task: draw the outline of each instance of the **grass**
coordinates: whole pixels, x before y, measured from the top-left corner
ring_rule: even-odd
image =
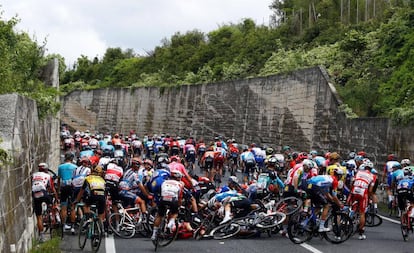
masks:
[[[61,252],[60,248],[60,244],[61,240],[59,237],[55,237],[50,240],[48,240],[43,243],[39,243],[38,241],[34,241],[34,244],[32,248],[29,252],[32,253],[56,253]]]

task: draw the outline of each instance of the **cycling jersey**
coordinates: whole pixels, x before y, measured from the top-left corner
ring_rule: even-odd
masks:
[[[79,166],[75,171],[73,176],[72,179],[72,184],[74,188],[80,188],[83,186],[86,176],[90,174],[91,171],[89,167],[81,166]]]
[[[77,168],[78,167],[74,164],[70,162],[66,162],[58,166],[58,176],[60,179],[60,186],[71,186],[72,182],[72,178]]]

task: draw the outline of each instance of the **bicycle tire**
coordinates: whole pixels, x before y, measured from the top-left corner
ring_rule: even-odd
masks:
[[[308,241],[312,239],[313,235],[313,232],[316,225],[312,218],[305,215],[299,212],[297,212],[290,217],[287,230],[289,239],[295,244],[300,244]]]
[[[118,213],[114,213],[110,215],[109,222],[109,226],[113,233],[122,238],[127,239],[134,237],[134,236],[136,232],[136,228],[134,222],[125,215]]]
[[[219,240],[227,239],[232,237],[239,233],[241,229],[239,224],[235,222],[230,222],[218,226],[211,231],[210,234],[214,239]]]
[[[92,226],[91,242],[91,246],[92,250],[94,253],[98,252],[99,249],[101,244],[102,238],[102,225],[100,220],[98,219],[100,218],[95,218],[94,222],[92,223],[93,227]]]
[[[291,196],[293,197],[287,197],[280,200],[276,203],[273,209],[273,211],[276,211],[285,213],[287,217],[288,216],[293,215],[293,214],[298,212],[302,207],[303,201],[299,198],[295,197]]]
[[[332,227],[331,231],[325,232],[322,234],[327,241],[334,244],[339,244],[344,242],[350,238],[354,233],[354,226],[353,221],[349,216],[348,214],[344,213],[331,213],[327,218],[325,222],[325,227]],[[339,216],[339,221],[338,219]]]
[[[383,220],[378,214],[372,213],[366,213],[366,219],[365,226],[368,227],[373,227],[380,226],[382,224]]]
[[[400,221],[400,227],[403,239],[405,242],[408,241],[409,227],[408,229],[407,221],[404,219],[407,219],[403,216],[401,216]]]
[[[255,225],[260,229],[273,229],[273,228],[278,226],[283,223],[286,219],[287,215],[281,212],[274,212],[272,213],[263,215],[265,216],[261,218],[258,218],[261,220]]]
[[[78,244],[80,249],[84,249],[86,242],[88,238],[89,225],[85,226],[86,219],[84,218],[82,218],[79,225],[78,238]]]
[[[160,227],[158,231],[157,238],[155,241],[152,241],[155,247],[156,252],[158,247],[165,247],[172,243],[177,237],[178,233],[178,221],[176,218],[175,223],[175,227],[176,228],[171,231],[168,229],[167,224],[168,223],[166,217],[162,222]]]

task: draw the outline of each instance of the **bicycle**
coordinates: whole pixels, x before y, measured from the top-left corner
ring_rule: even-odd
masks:
[[[158,230],[157,235],[155,240],[152,240],[152,242],[155,247],[155,251],[157,251],[158,247],[165,247],[172,243],[177,237],[179,229],[178,228],[179,224],[178,223],[178,219],[175,219],[175,229],[169,229],[167,225],[168,223],[169,215],[169,209],[168,209],[165,216],[164,217],[161,221],[161,223]]]
[[[134,237],[137,231],[142,235],[146,237],[150,235],[151,230],[148,223],[143,221],[141,209],[138,207],[124,208],[121,203],[117,203],[118,209],[118,213],[112,213],[109,217],[109,228],[118,236],[122,238],[127,239]]]
[[[414,218],[410,216],[413,211],[409,201],[406,201],[406,206],[405,210],[402,214],[400,218],[401,225],[400,226],[401,231],[403,238],[404,241],[408,241],[409,233],[411,232],[413,235],[414,231]]]
[[[285,213],[277,212],[267,212],[267,209],[259,208],[252,211],[246,216],[244,217],[234,219],[227,223],[220,225],[212,230],[209,234],[215,239],[221,240],[243,233],[243,237],[247,238],[253,236],[257,234],[267,233],[270,238],[273,229],[277,227],[285,221],[286,217]]]
[[[332,231],[324,232],[318,232],[319,226],[319,211],[317,214],[315,211],[315,206],[311,206],[310,213],[300,212],[296,213],[290,217],[288,225],[288,234],[289,238],[292,242],[296,244],[300,244],[308,241],[315,237],[319,236],[334,244],[342,243],[348,239],[349,239],[353,231],[353,223],[350,217],[345,213],[333,208],[331,214],[327,218],[324,225],[326,228],[330,227]]]
[[[96,209],[96,206],[92,205],[91,208],[91,213],[88,215],[84,215],[80,222],[79,226],[78,237],[79,248],[84,249],[87,239],[90,239],[91,243],[91,247],[93,252],[97,252],[98,251],[101,244],[103,232],[103,225],[95,211],[92,209]]]
[[[365,226],[368,227],[374,227],[378,226],[382,224],[383,220],[375,211],[374,205],[372,201],[373,200],[370,200],[366,211],[365,218]]]
[[[42,217],[43,225],[44,229],[43,232],[47,232],[50,234],[50,238],[54,237],[53,236],[53,232],[54,228],[56,230],[61,226],[62,222],[61,222],[59,209],[57,203],[51,204],[46,204],[44,201],[42,204]]]

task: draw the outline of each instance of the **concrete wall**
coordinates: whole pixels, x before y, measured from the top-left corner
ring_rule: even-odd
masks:
[[[366,150],[373,160],[381,164],[389,153],[395,153],[402,157],[414,157],[414,138],[408,133],[413,129],[393,126],[388,119],[348,119],[337,109],[341,102],[333,85],[329,83],[329,78],[324,69],[319,66],[282,75],[210,84],[183,86],[169,89],[149,88],[123,89],[102,89],[90,91],[75,91],[63,98],[62,119],[76,129],[83,130],[89,129],[104,132],[115,132],[128,133],[132,128],[140,135],[166,133],[175,135],[211,138],[218,135],[236,139],[240,143],[262,143],[278,148],[288,144],[298,150],[307,151],[314,149],[321,151],[338,151],[345,155],[350,151]]]
[[[11,252],[27,252],[31,248],[35,225],[35,216],[33,213],[31,191],[31,175],[33,171],[37,171],[37,164],[41,162],[47,162],[50,168],[56,170],[60,160],[59,138],[60,126],[59,118],[51,117],[39,121],[36,103],[32,100],[15,94],[0,95],[0,149],[7,153],[8,157],[7,161],[0,161],[0,252],[6,253]],[[48,68],[55,68],[56,65],[52,64]]]

